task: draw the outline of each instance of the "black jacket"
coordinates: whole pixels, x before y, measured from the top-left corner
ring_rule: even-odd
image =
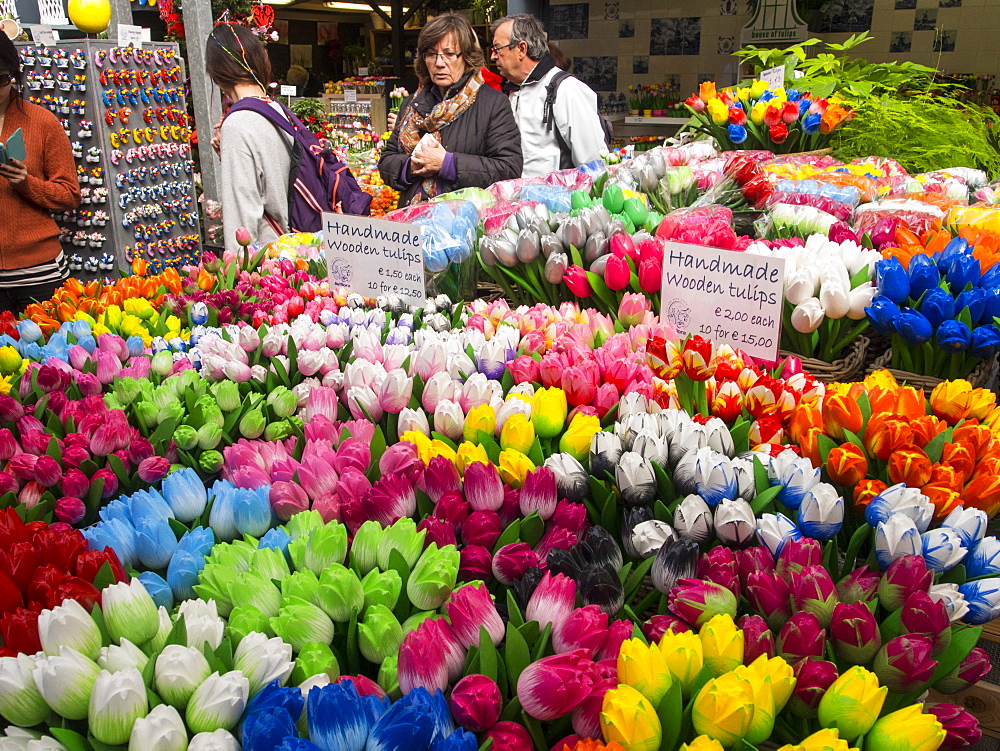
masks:
[[[457,178],[454,183],[445,183],[440,186],[441,192],[470,187],[485,188],[497,181],[520,177],[522,169],[522,154],[519,129],[516,123],[507,97],[484,83],[479,89],[475,103],[439,132],[444,150],[454,154]],[[379,164],[379,168],[383,181],[401,193],[399,205],[405,207],[422,187],[423,178],[414,176],[412,185],[403,185],[400,181],[401,170],[409,155],[402,150],[399,144],[399,129],[409,106],[425,116],[438,102],[433,92],[426,88],[417,92],[401,109],[396,128],[383,149]],[[446,99],[455,95],[468,80],[467,75],[446,93]]]

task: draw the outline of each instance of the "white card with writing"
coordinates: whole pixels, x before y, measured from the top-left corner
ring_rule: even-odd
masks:
[[[785,66],[778,66],[765,70],[760,73],[760,79],[766,81],[771,87],[775,89],[784,87],[785,83]]]
[[[344,101],[349,103],[357,102],[357,89],[344,89]]]
[[[729,344],[753,357],[769,362],[777,361],[783,301],[784,259],[666,241],[664,247],[660,318],[671,322],[682,336],[696,334],[712,339],[716,345]]]
[[[422,245],[422,226],[344,214],[324,213],[322,217],[323,244],[327,261],[328,275],[331,286],[342,287],[370,298],[396,294],[410,305],[422,305],[426,297]]]
[[[138,48],[142,48],[143,34],[143,28],[137,25],[117,24],[118,36],[118,45],[122,47],[131,46]]]

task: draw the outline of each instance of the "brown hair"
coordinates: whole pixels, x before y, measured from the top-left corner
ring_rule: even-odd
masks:
[[[428,85],[430,81],[430,74],[423,56],[425,52],[433,50],[448,34],[452,34],[465,62],[466,72],[483,67],[485,63],[484,55],[475,32],[467,18],[456,12],[450,11],[436,17],[425,25],[418,38],[415,65],[415,72],[422,86]]]
[[[267,94],[271,78],[271,64],[263,45],[257,37],[248,27],[237,24],[218,24],[211,32],[207,42],[205,59],[206,71],[210,78],[223,90],[230,89],[239,84],[259,84]]]
[[[570,57],[557,46],[550,41],[548,44],[548,54],[553,60],[556,66],[565,71],[569,72],[572,67],[572,61]]]
[[[21,69],[20,56],[14,43],[4,33],[0,31],[0,70],[11,75],[12,88],[10,94],[10,103],[18,102],[19,107],[23,108],[21,93],[23,86],[23,74]]]

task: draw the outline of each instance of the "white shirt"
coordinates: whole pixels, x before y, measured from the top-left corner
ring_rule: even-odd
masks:
[[[521,88],[510,93],[511,106],[521,134],[524,163],[522,177],[533,177],[547,174],[560,169],[560,149],[554,130],[542,122],[548,83],[561,69],[554,67],[536,81],[530,81],[531,73]],[[557,89],[553,109],[554,123],[571,149],[573,164],[578,166],[597,159],[607,148],[597,109],[597,95],[585,84],[573,76],[562,81]]]

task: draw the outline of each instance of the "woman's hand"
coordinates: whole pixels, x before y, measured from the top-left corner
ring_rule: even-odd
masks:
[[[210,144],[217,154],[221,156],[221,129],[223,121],[221,117],[213,127],[213,133]]]
[[[24,183],[28,174],[27,168],[23,162],[13,159],[6,164],[0,165],[0,176],[6,179],[12,187],[17,187]]]
[[[387,116],[387,131],[391,132],[395,129],[395,125],[398,117],[396,111],[390,111]]]
[[[447,153],[441,143],[435,140],[432,144],[425,144],[420,150],[420,154],[411,156],[410,167],[410,173],[418,176],[427,177],[435,175],[439,173],[443,163],[444,158]]]

